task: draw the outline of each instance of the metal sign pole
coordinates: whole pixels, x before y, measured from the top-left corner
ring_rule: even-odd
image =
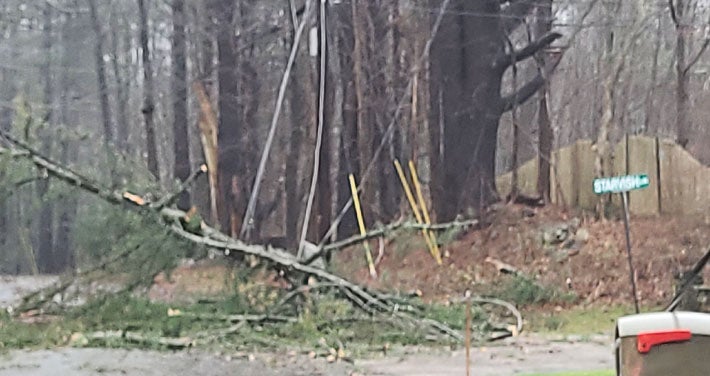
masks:
[[[628,197],[627,199],[628,192],[619,192],[622,198],[623,207],[624,211],[624,218],[625,230],[626,242],[627,258],[629,267],[632,290],[634,301],[635,311],[638,315],[639,312],[639,307],[636,284],[635,281],[635,272],[633,266],[631,251],[630,233],[629,224],[629,218]]]

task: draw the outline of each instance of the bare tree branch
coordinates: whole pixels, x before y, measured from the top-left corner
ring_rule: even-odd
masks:
[[[182,182],[180,184],[175,191],[157,201],[152,207],[161,208],[172,204],[178,199],[182,192],[186,191],[198,177],[207,172],[207,166],[203,163],[199,168],[195,170]]]
[[[531,80],[512,94],[502,98],[501,112],[507,112],[512,110],[516,106],[524,103],[534,95],[549,79],[550,74],[555,70],[561,60],[561,54],[551,62],[549,67],[543,70],[539,73]]]
[[[370,239],[383,237],[396,231],[404,229],[419,230],[445,230],[458,227],[462,227],[475,226],[479,224],[479,220],[471,220],[455,221],[448,223],[434,224],[428,225],[409,222],[396,222],[374,230],[370,231],[363,235],[357,235],[335,242],[321,246],[318,251],[311,255],[302,262],[308,265],[326,253],[332,251],[342,249],[351,245],[357,244]]]
[[[697,53],[687,64],[685,68],[683,74],[687,74],[692,67],[698,62],[704,53],[710,45],[710,37],[707,37],[704,41],[701,47]]]
[[[673,0],[668,0],[669,7],[670,11],[670,15],[676,29],[680,28],[680,23],[678,19],[676,9]]]
[[[507,53],[500,56],[494,61],[493,66],[494,68],[505,69],[517,62],[527,59],[556,40],[562,37],[562,34],[555,32],[551,32],[530,43],[524,47],[518,50],[512,50]]]

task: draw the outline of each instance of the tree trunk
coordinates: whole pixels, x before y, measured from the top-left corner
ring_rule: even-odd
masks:
[[[254,59],[255,41],[248,36],[240,38],[247,48],[243,48],[244,53],[237,56],[238,63],[239,91],[238,100],[240,104],[242,116],[238,124],[242,124],[239,130],[241,134],[237,146],[239,155],[242,161],[239,179],[242,183],[240,195],[245,199],[235,203],[239,214],[244,218],[248,201],[252,191],[259,163],[258,124],[259,124],[258,111],[260,105],[261,91],[259,72],[253,63]],[[251,228],[255,229],[256,233],[252,235],[250,231],[246,231],[245,241],[259,239],[263,221],[270,213],[272,205],[256,205],[252,221]],[[245,9],[251,9],[247,6],[241,6],[240,23],[239,27],[243,29],[247,27],[244,23],[252,19]],[[241,225],[235,229],[241,233]],[[279,199],[275,196],[275,200]]]
[[[368,88],[365,69],[367,36],[366,31],[367,26],[365,21],[366,3],[361,0],[352,0],[351,5],[354,44],[353,49],[353,74],[356,104],[357,138],[357,145],[359,170],[355,177],[358,182],[363,181],[362,177],[368,166],[373,160],[373,150],[375,142],[374,131],[375,124],[371,115],[370,106],[366,99],[371,97],[365,92]],[[370,178],[365,182],[360,184],[360,200],[364,217],[371,219],[378,216],[377,193],[377,186],[374,178]]]
[[[11,74],[11,70],[7,68],[0,68],[0,72],[2,79],[0,90],[0,94],[3,101],[7,103],[11,103],[16,95],[16,82],[14,78]],[[8,238],[10,209],[8,205],[8,198],[4,195],[0,197],[0,249],[7,250],[7,242]],[[13,120],[13,110],[12,106],[3,106],[0,110],[0,130],[7,132],[11,131]],[[0,171],[0,182],[5,178],[5,171]],[[10,37],[14,36],[14,30],[5,30]],[[13,48],[13,55],[17,54],[18,48]],[[12,61],[16,56],[10,56]],[[13,271],[8,269],[7,272]]]
[[[319,35],[318,42],[320,46],[325,48],[325,55],[320,48],[317,57],[318,63],[318,87],[324,87],[323,108],[320,108],[320,103],[316,102],[316,113],[322,113],[323,119],[321,150],[318,156],[319,164],[315,196],[317,200],[316,209],[310,222],[312,227],[310,233],[310,238],[317,243],[326,235],[331,223],[331,203],[333,193],[330,178],[331,161],[330,157],[331,141],[330,134],[332,130],[334,99],[335,93],[332,74],[328,57],[329,46],[327,37],[329,30],[322,29],[319,25]],[[321,58],[325,59],[323,68],[320,66]],[[319,7],[319,12],[328,10],[324,7]],[[319,17],[326,17],[326,14],[319,14]],[[319,82],[322,77],[324,82]],[[328,28],[321,23],[322,27]]]
[[[540,90],[538,104],[538,118],[538,165],[537,190],[539,197],[543,199],[545,203],[549,203],[551,186],[550,177],[550,164],[552,156],[552,147],[554,140],[554,135],[549,114],[548,107],[549,84],[545,84]],[[542,5],[538,5],[536,12],[536,19],[534,36],[537,40],[552,30],[552,0],[546,0]],[[536,57],[539,69],[543,70],[546,65],[546,57],[544,52],[539,52]]]
[[[659,134],[661,126],[656,115],[658,112],[654,105],[655,101],[656,88],[658,85],[657,80],[658,76],[659,56],[663,40],[662,34],[663,28],[663,24],[661,19],[662,15],[660,13],[658,16],[654,43],[653,62],[651,66],[651,77],[646,95],[645,104],[645,116],[643,126],[652,134]],[[652,119],[656,122],[652,126]]]
[[[437,183],[442,185],[435,196],[435,205],[440,221],[452,220],[458,214],[469,214],[472,209],[476,212],[497,199],[494,174],[497,133],[502,105],[500,93],[503,72],[494,70],[491,63],[504,50],[497,15],[499,8],[498,1],[459,1],[452,1],[452,11],[445,14],[439,31],[434,40],[431,59],[432,81],[436,81],[432,87],[432,123],[437,125],[439,114],[444,122],[444,135],[437,135],[443,139],[443,160],[441,164],[433,163],[431,169],[441,169],[442,176]],[[480,18],[465,17],[465,13],[488,15]],[[441,94],[441,103],[436,102]]]
[[[286,221],[285,225],[287,249],[297,249],[299,245],[299,230],[301,226],[301,218],[303,189],[301,167],[302,162],[304,131],[311,123],[313,117],[310,113],[312,106],[311,91],[304,89],[309,86],[308,82],[311,78],[309,74],[309,65],[305,53],[299,51],[293,66],[293,76],[288,86],[289,94],[290,121],[288,154],[285,163],[285,175],[284,180],[286,196]],[[296,29],[299,23],[295,23],[292,30],[290,43],[291,48],[295,42]]]
[[[173,32],[171,53],[172,59],[172,77],[171,85],[173,112],[173,132],[174,138],[173,151],[174,155],[173,178],[183,181],[190,176],[190,158],[187,111],[187,82],[186,59],[186,44],[185,29],[186,21],[184,0],[174,0],[172,5],[173,17]],[[182,211],[190,208],[191,203],[189,191],[185,190],[180,195],[177,201],[177,205]]]
[[[676,79],[676,119],[677,141],[681,146],[686,147],[690,139],[690,124],[688,120],[689,106],[689,96],[688,92],[689,78],[686,60],[686,34],[689,29],[683,22],[687,22],[684,18],[687,5],[684,0],[674,0],[676,36],[675,61]]]
[[[351,196],[350,188],[347,182],[349,173],[359,176],[360,170],[358,147],[358,104],[357,93],[355,89],[354,56],[354,49],[355,37],[352,31],[353,27],[352,9],[347,3],[337,7],[338,11],[337,17],[339,26],[338,33],[338,42],[340,53],[340,82],[343,92],[343,99],[341,110],[343,119],[340,137],[341,146],[339,155],[340,165],[340,173],[338,177],[339,184],[338,195],[339,199],[338,208],[342,208]],[[339,225],[338,233],[351,234],[357,230],[357,225],[352,207]]]
[[[146,138],[147,163],[148,169],[159,182],[160,176],[157,152],[157,148],[154,119],[155,104],[154,98],[153,70],[150,55],[148,24],[148,10],[146,4],[146,0],[138,0],[140,24],[140,39],[142,54],[142,59],[144,83],[144,91],[143,106],[141,110],[144,117],[144,126]]]
[[[218,0],[213,10],[217,21],[218,75],[219,89],[218,97],[219,119],[219,179],[225,207],[220,213],[220,223],[224,231],[234,237],[238,235],[242,225],[241,220],[246,208],[245,201],[247,196],[243,195],[244,187],[252,182],[243,180],[243,156],[239,151],[240,140],[244,136],[241,130],[242,109],[239,102],[239,78],[237,71],[239,65],[234,38],[234,28],[235,2],[228,0]]]
[[[440,186],[435,197],[435,207],[439,215],[437,220],[451,220],[459,214],[471,216],[498,199],[495,183],[495,159],[499,121],[502,114],[529,99],[544,84],[548,71],[552,71],[557,62],[509,95],[501,97],[501,85],[504,72],[518,61],[529,57],[559,37],[557,33],[532,43],[519,51],[506,51],[505,33],[510,33],[518,27],[533,7],[533,0],[521,0],[510,3],[503,9],[500,0],[482,0],[478,1],[452,0],[449,9],[444,12],[442,25],[435,37],[431,57],[431,115],[432,123],[443,121],[443,134],[435,135],[441,143],[443,159],[440,163],[432,164],[432,169],[437,168],[441,170]],[[434,2],[442,5],[442,0]],[[469,17],[476,13],[479,17]],[[440,102],[435,101],[441,95]]]
[[[374,2],[369,2],[366,15],[370,29],[367,47],[369,59],[368,64],[368,83],[372,90],[374,121],[376,125],[376,137],[372,147],[376,149],[381,143],[391,122],[395,121],[394,116],[399,96],[394,94],[393,90],[396,85],[396,65],[393,60],[396,55],[396,43],[393,31],[395,14],[392,4],[378,4]],[[372,220],[389,221],[398,211],[399,181],[392,164],[394,159],[399,157],[401,149],[400,134],[400,127],[394,127],[392,134],[385,140],[386,144],[381,156],[375,161],[378,174],[377,181],[379,216]]]
[[[96,39],[95,48],[95,60],[97,75],[98,93],[101,109],[101,116],[103,127],[103,138],[104,146],[108,155],[110,155],[109,147],[113,142],[113,129],[111,123],[111,117],[108,93],[108,87],[106,73],[105,63],[103,58],[104,54],[104,49],[103,45],[104,41],[103,32],[98,15],[96,0],[88,0],[91,20],[94,34]],[[109,156],[109,162],[112,163],[112,158]]]
[[[129,83],[121,69],[121,63],[125,63],[125,59],[119,59],[121,52],[119,49],[119,37],[118,33],[114,33],[111,37],[111,57],[112,67],[115,83],[117,127],[117,145],[118,150],[126,155],[130,154],[129,133],[130,124],[128,114]],[[118,14],[112,12],[110,19],[110,24],[111,30],[119,30],[118,18]]]
[[[66,197],[60,211],[55,238],[55,253],[59,271],[65,271],[76,267],[76,259],[74,249],[72,242],[74,226],[78,205],[75,191]],[[66,125],[71,124],[69,99],[71,95],[70,90],[69,66],[70,56],[73,52],[69,47],[69,43],[74,42],[70,39],[72,36],[68,30],[70,23],[66,22],[63,27],[64,29],[62,35],[64,48],[63,65],[61,73],[60,82],[61,93],[59,106],[60,112],[59,119],[59,123]],[[59,160],[65,166],[69,166],[71,161],[76,161],[78,154],[78,145],[67,137],[63,137],[61,143],[61,148]]]
[[[42,67],[42,75],[44,82],[43,96],[45,108],[43,116],[43,125],[39,132],[42,154],[51,156],[53,136],[51,132],[53,120],[53,79],[51,71],[53,36],[52,24],[53,12],[50,4],[44,6],[43,15],[43,50],[45,60]],[[52,273],[57,271],[53,245],[54,205],[47,195],[49,188],[49,179],[44,178],[37,181],[37,194],[41,202],[37,238],[37,260],[40,273]]]

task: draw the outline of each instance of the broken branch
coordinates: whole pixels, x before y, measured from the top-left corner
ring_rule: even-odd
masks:
[[[445,223],[428,225],[411,222],[398,222],[370,231],[363,235],[357,235],[322,246],[320,250],[302,262],[307,265],[328,252],[342,249],[352,245],[357,244],[370,239],[383,237],[391,233],[401,229],[408,230],[428,230],[437,231],[446,230],[452,228],[474,226],[478,224],[478,220],[470,220],[456,221]]]
[[[189,188],[196,179],[204,173],[208,172],[208,168],[206,164],[202,164],[199,168],[194,170],[187,179],[180,183],[179,187],[171,194],[164,197],[159,200],[151,205],[154,209],[159,209],[170,205],[174,203],[180,195],[183,192]]]
[[[166,227],[177,236],[197,244],[202,244],[218,249],[223,249],[227,255],[236,254],[254,256],[286,269],[296,271],[335,284],[348,294],[355,303],[362,307],[371,307],[372,311],[387,312],[402,320],[419,326],[428,327],[446,334],[459,341],[463,338],[459,333],[439,322],[427,319],[420,319],[397,311],[396,307],[372,293],[367,292],[364,288],[345,279],[319,268],[306,265],[297,261],[295,257],[285,250],[273,248],[269,246],[249,245],[232,238],[208,226],[203,222],[201,226],[201,235],[197,235],[184,230],[179,224],[179,218],[184,217],[185,211],[165,207],[161,209],[138,205],[131,201],[125,201],[120,193],[110,191],[102,188],[97,184],[86,178],[42,156],[31,148],[15,140],[3,132],[4,137],[15,147],[22,149],[23,153],[17,153],[10,149],[0,148],[0,153],[8,152],[12,155],[21,156],[27,158],[37,167],[46,169],[49,175],[61,180],[72,186],[82,189],[97,196],[114,205],[123,205],[128,208],[139,209],[139,214],[156,213],[167,221]]]

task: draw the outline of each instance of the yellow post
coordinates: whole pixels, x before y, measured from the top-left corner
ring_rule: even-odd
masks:
[[[409,167],[417,196],[422,213],[425,225],[430,225],[431,221],[424,197],[422,192],[420,183],[416,169],[414,163],[410,159],[409,163]],[[436,238],[435,234],[432,230],[427,230],[427,237],[428,235],[433,248],[434,256],[439,264],[441,264],[441,259],[440,252]]]
[[[355,209],[358,222],[359,229],[362,236],[366,236],[366,231],[365,227],[362,213],[358,194],[354,176],[350,173],[349,179],[353,201]],[[377,278],[377,273],[374,264],[368,241],[364,239],[363,243],[366,253],[366,257],[370,274],[372,278]]]
[[[407,181],[402,168],[398,160],[395,159],[394,163],[406,196],[414,213],[416,219],[418,224],[423,224],[423,222],[419,209],[411,191],[409,184]],[[440,258],[441,257],[437,258],[433,246],[426,230],[422,228],[422,233],[428,248],[429,248],[430,252],[440,266],[442,262]]]
[[[471,343],[471,304],[470,291],[466,291],[465,306],[465,313],[466,317],[465,324],[465,349],[466,371],[466,376],[470,376],[470,369],[471,359],[470,355]]]

